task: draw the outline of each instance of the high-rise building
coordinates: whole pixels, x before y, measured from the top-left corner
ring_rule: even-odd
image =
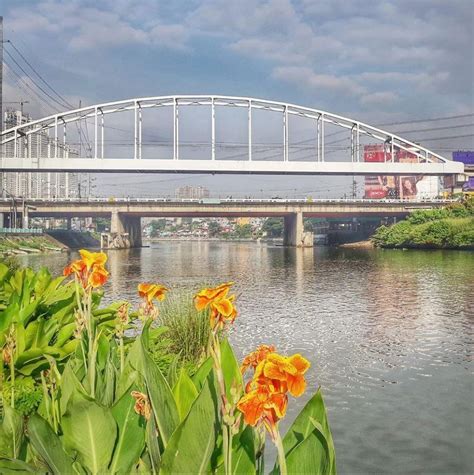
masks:
[[[200,186],[193,186],[187,185],[177,188],[175,191],[175,197],[178,199],[196,199],[209,198],[210,194],[209,190],[207,188]]]
[[[0,195],[12,195],[16,197],[33,198],[43,198],[47,199],[75,197],[78,193],[78,175],[73,173],[59,172],[36,173],[32,172],[0,172]],[[78,156],[77,151],[55,141],[45,132],[31,134],[29,142],[22,138],[17,140],[16,157],[22,157],[35,155],[39,158],[57,155],[64,158]],[[5,129],[24,124],[31,120],[30,116],[19,111],[7,110],[5,114]],[[2,153],[4,157],[14,156],[16,146],[12,141],[3,146]]]

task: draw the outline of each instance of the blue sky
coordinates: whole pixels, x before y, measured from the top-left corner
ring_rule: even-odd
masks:
[[[89,104],[127,98],[169,94],[208,93],[259,97],[297,103],[339,113],[374,124],[394,121],[467,114],[473,112],[473,54],[474,8],[472,0],[239,0],[193,0],[185,1],[139,0],[68,0],[3,0],[4,36],[12,41],[51,84],[73,103]],[[4,101],[12,101],[25,96],[7,67]],[[431,146],[445,150],[474,146],[471,139],[435,141]],[[50,112],[47,105],[31,101],[28,108],[37,117]],[[212,179],[193,177],[188,183],[202,182],[212,187]],[[445,130],[444,135],[460,135],[459,129]],[[431,133],[409,138],[422,140]],[[461,123],[453,121],[442,123],[449,126]],[[462,128],[463,135],[473,131]],[[271,179],[272,186],[280,181]]]

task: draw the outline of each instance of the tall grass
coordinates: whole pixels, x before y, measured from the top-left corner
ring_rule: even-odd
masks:
[[[150,349],[155,360],[162,370],[168,372],[173,365],[186,368],[190,374],[194,373],[198,365],[205,358],[210,334],[209,317],[202,312],[198,312],[195,308],[192,294],[184,291],[173,291],[168,294],[166,300],[160,304],[160,311],[157,321],[158,325],[166,327],[167,331],[159,336],[154,340]]]

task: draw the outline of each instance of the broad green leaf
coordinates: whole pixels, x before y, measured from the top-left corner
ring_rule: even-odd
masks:
[[[148,341],[149,324],[144,326],[142,334],[140,338],[137,342],[138,346],[134,348],[132,347],[131,351],[137,351],[138,356],[137,367],[138,371],[143,375],[160,436],[165,447],[179,423],[179,416],[177,407],[171,390],[165,378],[150,356],[146,348]]]
[[[41,458],[48,466],[52,473],[56,475],[60,475],[70,473],[73,471],[71,458],[65,452],[62,446],[60,439],[47,422],[42,418],[35,414],[28,420],[28,434],[32,445]]]
[[[186,417],[192,404],[197,397],[198,396],[198,392],[192,381],[184,368],[182,368],[178,379],[173,389],[173,393],[177,406],[180,418],[181,421]]]
[[[331,461],[326,439],[321,431],[315,428],[309,435],[286,456],[287,469],[289,474],[314,475],[327,475],[334,473],[331,468]]]
[[[147,423],[146,430],[147,461],[152,469],[152,473],[158,473],[160,469],[161,461],[161,454],[160,447],[158,430],[156,424],[155,418],[151,417]]]
[[[213,366],[213,361],[211,357],[209,357],[202,363],[194,375],[193,374],[192,380],[197,389],[201,390],[209,374],[212,370]]]
[[[327,465],[327,472],[323,473],[330,475],[336,473],[335,451],[332,437],[327,418],[326,411],[320,388],[308,402],[298,415],[286,434],[283,439],[283,443],[287,459],[291,456],[291,460],[295,460],[299,457],[292,455],[293,451],[298,450],[298,454],[302,457],[305,450],[313,450],[312,457],[316,453],[321,464],[320,468]],[[301,449],[299,445],[306,444]],[[310,441],[306,443],[306,439],[310,439]]]
[[[171,438],[162,456],[162,461],[160,471],[161,475],[184,473],[201,474],[208,473],[212,454],[215,446],[216,438],[217,415],[216,414],[216,394],[212,394],[208,384],[206,383],[191,408],[187,417],[179,426]]]
[[[227,397],[229,401],[232,401],[231,389],[234,388],[238,398],[243,391],[243,382],[239,364],[236,358],[232,348],[227,339],[221,342],[221,350],[222,368],[225,382]]]
[[[23,418],[19,412],[7,405],[3,406],[4,417],[1,425],[0,426],[0,457],[3,457],[15,459],[19,456],[21,446],[23,441],[24,425]]]
[[[243,431],[238,435],[234,437],[232,460],[232,472],[235,474],[243,474],[250,475],[256,473],[255,435],[253,427],[247,425]]]
[[[108,466],[111,459],[116,439],[117,429],[117,425],[113,417],[110,409],[102,407],[94,402],[85,400],[80,397],[74,397],[69,404],[67,410],[62,419],[62,425],[64,436],[64,442],[67,448],[71,451],[77,452],[80,462],[94,474],[101,472],[106,472]]]
[[[4,458],[0,458],[0,473],[3,475],[15,475],[28,473],[41,474],[46,474],[46,470],[40,470],[35,466],[27,463],[21,460],[16,459]]]
[[[130,393],[125,393],[122,397],[112,408],[112,414],[117,424],[118,430],[118,435],[112,460],[109,469],[109,473],[129,473],[133,465],[137,463],[144,448],[145,442],[145,428],[146,424],[144,418],[136,413],[134,409],[135,401]]]

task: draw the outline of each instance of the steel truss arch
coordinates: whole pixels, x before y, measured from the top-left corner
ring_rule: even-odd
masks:
[[[147,109],[169,107],[173,108],[173,160],[187,161],[179,157],[179,106],[207,106],[211,108],[211,161],[215,160],[216,136],[215,107],[236,107],[245,108],[248,112],[248,157],[244,161],[252,161],[252,114],[254,110],[265,110],[282,113],[283,131],[283,160],[278,161],[289,162],[288,146],[289,140],[289,116],[297,116],[314,120],[317,132],[317,149],[315,149],[315,162],[324,164],[326,155],[325,144],[325,125],[333,125],[350,132],[350,146],[351,162],[361,162],[360,141],[362,137],[368,137],[384,144],[392,157],[395,149],[403,150],[417,157],[418,164],[447,164],[451,174],[461,172],[460,168],[454,166],[452,161],[424,147],[398,135],[356,120],[318,109],[301,106],[294,104],[249,97],[214,95],[172,95],[168,96],[143,97],[98,104],[59,113],[13,127],[2,132],[1,137],[2,151],[8,143],[13,151],[9,154],[3,153],[2,166],[7,166],[9,159],[32,158],[28,151],[25,158],[22,151],[26,150],[30,137],[36,134],[47,133],[54,145],[54,158],[69,158],[65,155],[58,157],[58,143],[69,150],[66,139],[66,131],[69,124],[93,120],[93,125],[91,153],[93,159],[105,160],[115,158],[105,156],[104,143],[104,129],[107,129],[106,116],[123,112],[133,112],[134,119],[133,138],[133,160],[142,159],[142,112]],[[403,167],[399,167],[400,171],[395,173],[404,173]],[[61,136],[59,128],[63,128],[63,136]],[[437,171],[445,169],[438,167]],[[214,171],[219,172],[214,166]]]

